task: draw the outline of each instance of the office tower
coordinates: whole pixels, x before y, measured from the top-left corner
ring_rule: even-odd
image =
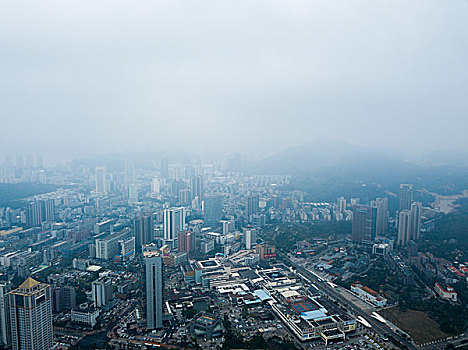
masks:
[[[227,221],[223,221],[223,235],[228,235],[229,233],[233,233],[235,230],[235,222],[231,220]]]
[[[108,235],[105,237],[95,239],[96,255],[96,259],[108,260],[112,259],[120,253],[120,246],[119,241],[124,240],[132,236],[132,231],[129,229],[124,229],[124,230]]]
[[[354,242],[367,243],[372,243],[375,237],[377,209],[370,206],[364,205],[354,205],[353,208],[352,235],[352,239]]]
[[[249,221],[252,215],[258,213],[259,207],[259,196],[257,195],[251,195],[247,197],[245,207],[246,216]]]
[[[28,227],[32,227],[41,226],[42,220],[42,210],[40,202],[31,202],[26,205],[26,224]]]
[[[337,201],[337,208],[338,212],[343,213],[346,209],[346,199],[343,197],[339,197]]]
[[[118,241],[119,244],[119,248],[120,256],[117,257],[122,260],[128,260],[134,257],[135,255],[135,237],[128,237]]]
[[[178,197],[178,201],[180,205],[188,205],[191,203],[192,197],[191,190],[189,189],[181,189],[183,190],[179,190]]]
[[[30,277],[16,289],[9,293],[9,301],[11,328],[11,336],[13,350],[48,350],[52,348],[53,344],[52,310],[51,293],[51,289],[50,285],[38,282]]]
[[[173,248],[177,247],[177,233],[183,231],[185,227],[185,211],[183,207],[178,207],[180,208],[175,208],[165,209],[164,212],[163,224],[164,228],[164,239],[167,243],[171,244]]]
[[[191,179],[191,187],[192,199],[195,199],[197,196],[199,200],[199,204],[204,198],[204,188],[203,177],[201,176],[193,176]]]
[[[397,242],[398,246],[405,246],[408,242],[410,238],[411,232],[410,215],[410,211],[405,209],[406,210],[402,210],[399,214],[398,231]]]
[[[410,210],[413,199],[413,185],[409,184],[401,184],[400,187],[400,200],[399,209],[400,211],[405,210]]]
[[[371,206],[375,208],[376,208],[376,235],[378,236],[386,234],[388,226],[388,199],[386,198],[377,198],[376,200],[371,202]]]
[[[26,226],[31,227],[41,226],[41,223],[46,222],[50,222],[55,220],[55,205],[54,200],[50,199],[40,200],[35,202],[31,202],[26,205]]]
[[[11,289],[9,282],[1,282],[0,285],[0,345],[4,347],[8,347],[11,343],[10,319],[9,316],[9,298],[8,294]]]
[[[246,228],[244,228],[243,233],[243,241],[246,249],[248,250],[253,249],[256,245],[256,230],[250,227]]]
[[[158,252],[146,251],[144,253],[145,273],[146,295],[146,308],[147,328],[149,330],[162,328],[163,300],[163,265],[162,258]]]
[[[166,179],[170,178],[169,177],[168,163],[167,159],[162,159],[160,163],[160,172],[161,178]]]
[[[184,189],[185,185],[184,180],[174,179],[170,182],[170,191],[172,195],[178,196],[180,190]]]
[[[107,185],[106,172],[106,168],[104,167],[96,167],[95,170],[95,192],[99,194],[107,194]]]
[[[128,204],[131,205],[137,203],[139,199],[139,190],[138,185],[132,183],[128,185]]]
[[[411,207],[410,214],[410,239],[415,241],[419,240],[421,231],[421,220],[422,204],[418,202],[413,202]]]
[[[193,236],[192,232],[188,231],[182,231],[177,234],[178,239],[177,240],[178,253],[179,252],[186,252],[184,253],[190,252],[193,248]]]
[[[154,222],[152,213],[147,215],[141,215],[134,219],[135,244],[137,252],[141,252],[142,246],[149,243],[153,240],[154,228]]]
[[[61,312],[64,310],[70,310],[76,307],[76,295],[75,288],[71,286],[55,286],[52,290],[52,300],[53,312]]]
[[[136,179],[135,173],[135,169],[134,164],[132,164],[128,162],[126,162],[125,167],[125,183],[127,186],[131,184],[134,184]]]
[[[218,195],[210,195],[205,196],[203,203],[203,208],[204,218],[205,222],[210,223],[215,223],[222,219],[223,215],[222,204],[222,197]]]
[[[152,182],[152,193],[155,194],[159,194],[161,190],[161,185],[160,180],[156,177],[155,177]]]
[[[52,199],[48,199],[40,202],[41,208],[41,214],[42,222],[50,222],[55,220],[55,201]]]
[[[96,307],[100,307],[107,306],[113,298],[113,289],[112,280],[107,277],[102,277],[92,282],[92,299]]]

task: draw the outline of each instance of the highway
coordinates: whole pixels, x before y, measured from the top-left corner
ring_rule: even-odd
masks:
[[[295,263],[283,253],[277,252],[277,256],[286,263],[295,268],[299,272],[316,285],[320,290],[324,291],[327,295],[340,302],[342,305],[347,307],[356,317],[361,316],[369,322],[374,330],[382,335],[387,334],[391,335],[394,338],[409,349],[414,350],[418,348],[402,337],[392,331],[388,326],[381,323],[375,319],[351,302],[335,291],[336,290],[325,281],[321,281],[313,274],[303,267]]]

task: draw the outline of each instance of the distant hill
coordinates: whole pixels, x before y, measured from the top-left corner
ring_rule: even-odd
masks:
[[[246,171],[255,174],[288,174],[293,176],[293,185],[310,192],[330,193],[330,196],[325,195],[321,196],[324,201],[326,197],[331,197],[339,194],[338,190],[342,191],[346,188],[355,188],[351,193],[359,192],[356,188],[367,187],[382,191],[388,190],[397,193],[400,183],[412,183],[418,188],[426,188],[431,191],[443,194],[454,194],[468,188],[468,167],[451,165],[435,166],[423,166],[405,161],[400,155],[379,150],[360,147],[341,142],[313,142],[289,149],[256,162],[246,165]]]

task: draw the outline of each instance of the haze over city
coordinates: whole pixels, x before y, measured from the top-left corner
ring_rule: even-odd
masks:
[[[339,140],[362,146],[409,152],[437,149],[463,151],[467,149],[468,74],[466,68],[468,49],[466,44],[468,1],[376,1],[247,1],[225,2],[80,1],[2,2],[0,8],[0,48],[0,97],[2,136],[0,140],[0,154],[32,153],[36,154],[71,155],[127,151],[155,151],[173,149],[198,153],[244,152],[260,157],[307,142],[321,140]]]
[[[468,44],[468,0],[392,0],[126,1],[120,0],[16,1],[0,3],[0,350],[148,350],[152,349],[213,350],[429,350],[468,349]]]

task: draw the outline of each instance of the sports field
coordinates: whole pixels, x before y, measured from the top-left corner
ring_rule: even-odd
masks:
[[[448,337],[449,335],[441,331],[437,322],[431,318],[424,312],[414,310],[410,310],[403,312],[395,308],[380,311],[379,313],[385,318],[389,320],[407,333],[409,333],[416,343],[421,344],[432,341]]]

